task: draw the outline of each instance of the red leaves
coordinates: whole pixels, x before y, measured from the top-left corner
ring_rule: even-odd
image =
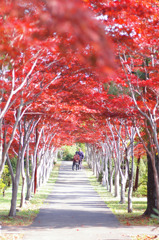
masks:
[[[152,53],[150,50],[150,44],[154,44],[157,46],[158,33],[156,23],[158,26],[157,11],[158,4],[154,1],[113,1],[47,0],[43,1],[39,0],[28,1],[24,0],[14,0],[9,6],[1,2],[0,8],[3,18],[0,18],[1,23],[0,30],[1,35],[0,44],[0,50],[7,58],[0,60],[1,65],[9,66],[4,76],[9,80],[0,85],[4,90],[2,107],[4,107],[9,95],[11,91],[13,76],[12,71],[14,66],[15,72],[15,89],[19,87],[23,82],[36,60],[37,60],[36,66],[29,76],[22,89],[13,98],[14,102],[13,109],[17,107],[22,97],[25,104],[32,104],[29,111],[40,111],[51,123],[50,119],[56,121],[60,130],[62,129],[62,125],[66,132],[71,131],[71,129],[65,125],[70,124],[72,128],[72,132],[81,131],[86,140],[90,141],[94,140],[93,135],[102,137],[98,130],[105,125],[105,117],[129,117],[135,114],[134,107],[130,94],[128,80],[131,79],[131,83],[134,88],[138,86],[141,88],[148,87],[147,99],[153,95],[151,90],[158,91],[157,60],[155,60],[155,66],[145,65],[145,57],[151,61],[152,55],[158,60],[157,49]],[[118,73],[111,78],[113,85],[109,84],[110,79],[109,73],[116,69],[112,48],[115,48],[116,60],[119,65],[121,56],[123,59],[122,66],[118,66]],[[107,15],[102,21],[105,25],[101,24],[99,20],[95,19],[95,14],[88,7],[89,5],[98,15],[103,14]],[[149,72],[149,79],[145,81],[136,72]],[[142,108],[145,107],[138,96],[137,102]],[[154,106],[154,99],[150,99],[148,107]],[[115,45],[112,45],[105,32],[113,39]],[[93,125],[91,130],[87,127]],[[85,132],[90,130],[88,136]],[[151,29],[155,29],[154,34]]]
[[[133,240],[149,240],[156,239],[157,240],[158,238],[158,236],[156,235],[149,235],[141,234],[143,235],[139,235],[135,236],[135,239]]]
[[[34,2],[30,3],[27,1],[22,1],[27,3],[23,4],[20,4],[19,1],[14,1],[14,6],[11,13],[13,15],[19,17],[19,7],[24,6],[23,19],[28,21],[32,21],[33,25],[32,30],[33,28],[32,34],[33,40],[36,38],[40,40],[44,40],[56,33],[63,37],[67,39],[68,34],[73,37],[74,41],[72,41],[70,46],[72,49],[80,52],[79,56],[81,61],[85,63],[89,63],[91,66],[100,68],[103,72],[107,73],[113,70],[115,66],[112,51],[112,47],[110,42],[106,37],[105,32],[103,26],[98,23],[95,19],[91,11],[84,7],[82,2],[80,0],[76,1],[72,0],[68,1],[64,0],[56,0],[52,1],[48,0],[44,1],[39,1],[34,0]],[[83,55],[83,49],[89,45],[92,49],[92,53],[88,55],[89,57],[85,59]],[[30,16],[30,12],[32,12],[32,17]],[[45,8],[42,6],[45,5]],[[28,16],[28,18],[25,17]]]

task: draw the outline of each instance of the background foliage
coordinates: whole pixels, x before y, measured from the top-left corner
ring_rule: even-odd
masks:
[[[85,154],[85,144],[81,143],[77,143],[71,146],[68,146],[66,145],[61,148],[62,156],[62,160],[67,161],[71,161],[76,151],[78,151],[78,147],[79,149],[80,147]]]

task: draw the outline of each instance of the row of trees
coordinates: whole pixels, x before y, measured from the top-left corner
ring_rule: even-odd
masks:
[[[23,206],[25,199],[30,199],[31,193],[35,193],[38,186],[47,180],[53,165],[56,160],[57,148],[64,144],[73,143],[76,137],[73,135],[73,131],[78,132],[79,125],[84,121],[78,122],[79,113],[89,113],[90,109],[84,105],[81,98],[85,96],[87,91],[91,95],[92,89],[85,86],[89,78],[90,84],[96,85],[95,76],[97,66],[103,73],[105,67],[113,68],[113,64],[111,58],[108,62],[109,54],[103,54],[103,48],[109,53],[107,42],[103,27],[99,26],[94,18],[92,13],[89,9],[84,7],[82,2],[64,1],[9,1],[5,0],[0,3],[1,20],[0,31],[0,70],[1,74],[0,87],[0,177],[4,171],[6,163],[9,167],[12,183],[12,194],[11,207],[9,212],[9,216],[16,216],[16,209],[17,195],[20,178],[22,179],[21,202],[21,207]],[[85,88],[85,92],[76,90]]]
[[[145,214],[151,214],[153,207],[159,208],[159,190],[158,139],[158,57],[158,19],[157,14],[159,10],[158,1],[140,1],[136,2],[132,1],[108,1],[110,2],[103,1],[99,2],[91,1],[90,6],[95,10],[106,26],[106,32],[114,42],[116,51],[116,59],[118,67],[117,71],[118,75],[109,78],[109,83],[104,83],[104,88],[108,95],[103,101],[104,105],[103,115],[108,119],[102,119],[101,130],[103,134],[103,140],[101,137],[99,145],[104,148],[103,153],[106,153],[105,167],[106,169],[105,178],[108,183],[107,163],[108,159],[112,159],[114,163],[115,181],[119,182],[119,172],[122,190],[121,201],[124,199],[124,191],[126,179],[129,178],[129,204],[128,209],[132,212],[130,197],[132,193],[134,150],[140,146],[146,152],[148,161],[148,206]],[[118,184],[116,184],[115,195],[118,195]],[[109,182],[111,190],[112,178]],[[110,169],[110,178],[113,174]],[[139,153],[137,157],[141,157]]]
[[[105,130],[105,141],[101,142],[97,144],[86,144],[87,148],[86,155],[86,160],[89,166],[93,171],[94,174],[105,188],[112,193],[114,197],[120,197],[120,204],[126,203],[126,197],[125,195],[128,191],[128,212],[133,212],[132,197],[133,191],[137,191],[139,184],[139,173],[142,171],[146,171],[146,169],[141,169],[140,164],[142,157],[145,157],[145,152],[141,146],[140,142],[136,141],[137,134],[135,128],[127,125],[127,122],[121,122],[111,123],[109,120],[107,130]],[[154,205],[151,205],[151,212]]]
[[[113,159],[115,168],[110,175],[115,171],[115,178],[118,183],[120,173],[122,188],[122,201],[124,201],[124,190],[127,176],[129,180],[130,212],[132,208],[131,203],[134,150],[139,148],[141,152],[145,151],[148,157],[149,167],[149,186],[155,186],[152,191],[148,186],[148,215],[154,206],[159,209],[159,185],[158,162],[159,147],[158,138],[158,67],[159,63],[158,46],[158,13],[159,9],[158,1],[152,0],[141,1],[123,0],[117,1],[75,0],[36,0],[32,1],[4,0],[0,4],[0,73],[0,177],[3,172],[6,161],[9,167],[12,178],[13,194],[9,216],[16,216],[16,199],[20,176],[22,176],[22,205],[25,197],[29,198],[31,190],[35,192],[38,184],[46,180],[53,165],[57,149],[65,144],[69,145],[75,142],[85,142],[89,144],[96,144],[101,147],[105,156],[104,175],[106,184],[108,185],[107,163]],[[12,162],[16,156],[16,172],[13,171]],[[27,196],[24,195],[25,183],[27,181]],[[119,192],[118,186],[115,193]]]

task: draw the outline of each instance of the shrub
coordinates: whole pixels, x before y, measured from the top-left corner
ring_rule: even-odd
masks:
[[[66,161],[71,161],[74,155],[77,150],[76,151],[76,146],[72,145],[74,146],[64,146],[63,149],[63,154],[62,159]]]
[[[81,143],[77,143],[71,146],[66,146],[66,145],[62,147],[62,160],[69,161],[71,161],[73,157],[74,156],[76,151],[78,151],[79,146],[81,148],[84,153],[85,151],[85,145]]]
[[[2,174],[2,176],[0,180],[0,192],[4,192],[2,193],[5,194],[5,189],[6,191],[7,187],[9,187],[11,183],[11,177],[9,171],[9,167],[6,165],[5,164],[4,170]]]
[[[67,153],[64,158],[65,161],[71,161],[74,155],[73,155],[69,153]]]
[[[3,190],[5,186],[5,185],[2,178],[0,180],[0,190],[1,194]]]

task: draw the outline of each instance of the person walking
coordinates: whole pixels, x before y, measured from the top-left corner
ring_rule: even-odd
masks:
[[[76,151],[76,155],[77,154],[80,156],[79,165],[80,170],[82,166],[82,162],[84,158],[84,154],[81,149],[80,147],[78,151]]]
[[[74,170],[74,166],[76,165],[76,170],[79,170],[80,161],[80,157],[79,154],[75,153],[74,157],[73,158],[72,170]]]

